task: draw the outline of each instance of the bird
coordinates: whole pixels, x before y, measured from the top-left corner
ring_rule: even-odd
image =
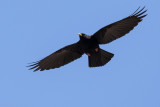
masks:
[[[135,28],[134,27],[138,25],[143,19],[143,18],[147,16],[147,14],[143,14],[147,12],[147,9],[145,10],[144,11],[145,7],[141,8],[139,7],[135,12],[119,21],[115,22],[103,27],[96,32],[92,35],[88,35],[84,33],[78,33],[79,37],[80,38],[78,42],[72,44],[64,47],[58,50],[46,57],[39,61],[35,62],[28,66],[26,66],[31,68],[28,70],[34,70],[34,72],[39,70],[41,71],[53,69],[58,68],[67,64],[79,58],[84,54],[86,54],[88,57],[88,63],[89,67],[98,67],[103,66],[106,64],[113,58],[114,54],[106,51],[100,48],[100,45],[107,44],[125,35]]]

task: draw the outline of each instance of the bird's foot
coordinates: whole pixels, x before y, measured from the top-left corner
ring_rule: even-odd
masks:
[[[97,53],[99,49],[97,48],[95,48],[95,50]]]
[[[91,54],[89,53],[85,53],[89,56],[91,56]]]

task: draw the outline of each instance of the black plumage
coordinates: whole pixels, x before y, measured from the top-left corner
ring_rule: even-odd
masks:
[[[69,45],[55,52],[41,60],[34,63],[35,64],[29,65],[30,69],[34,69],[34,71],[41,70],[39,71],[47,70],[51,69],[58,68],[75,60],[79,58],[85,53],[88,55],[89,65],[89,67],[95,67],[102,66],[109,62],[114,55],[115,54],[113,54],[101,49],[99,46],[99,44],[106,44],[111,42],[123,36],[131,31],[134,27],[138,25],[138,23],[142,21],[142,17],[143,19],[147,14],[144,15],[144,13],[148,10],[144,10],[145,7],[140,10],[139,9],[139,8],[131,15],[121,20],[104,27],[99,30],[94,34],[90,36],[87,35],[83,33],[79,33],[80,40],[76,43]]]

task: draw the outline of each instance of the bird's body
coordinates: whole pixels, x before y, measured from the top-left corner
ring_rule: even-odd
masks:
[[[66,46],[63,48],[55,52],[41,60],[36,62],[28,67],[32,67],[29,69],[36,69],[33,71],[41,70],[39,71],[47,70],[51,69],[58,68],[75,60],[79,58],[85,53],[88,55],[89,67],[95,67],[102,66],[109,62],[114,55],[115,54],[113,54],[102,49],[98,46],[100,45],[109,43],[123,36],[131,31],[134,27],[138,25],[138,23],[142,21],[142,17],[143,18],[147,15],[142,15],[148,10],[143,11],[144,9],[143,7],[140,11],[139,8],[133,13],[133,14],[121,20],[104,27],[99,30],[95,33],[93,35],[89,36],[83,33],[79,33],[80,40],[76,43]]]
[[[82,36],[80,36],[79,44],[80,44],[83,51],[83,52],[87,54],[87,53],[91,54],[96,52],[95,49],[99,48],[99,45],[97,41],[94,37],[90,36],[87,35],[82,33]]]

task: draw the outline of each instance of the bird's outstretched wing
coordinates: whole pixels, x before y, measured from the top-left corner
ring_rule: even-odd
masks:
[[[78,43],[74,43],[76,44],[72,44],[65,47],[55,52],[50,55],[39,61],[34,63],[34,64],[27,66],[32,68],[29,69],[36,69],[33,71],[41,70],[39,71],[47,70],[51,69],[58,68],[75,60],[79,58],[83,55],[83,50],[82,52],[81,48]]]
[[[99,44],[105,44],[113,41],[114,40],[115,40],[123,36],[131,31],[134,27],[138,25],[138,23],[142,21],[142,17],[143,18],[148,14],[142,15],[148,10],[143,11],[145,7],[144,8],[143,7],[140,11],[139,8],[131,15],[121,20],[111,24],[102,28],[94,34],[93,33],[92,37],[95,37],[97,40]]]

